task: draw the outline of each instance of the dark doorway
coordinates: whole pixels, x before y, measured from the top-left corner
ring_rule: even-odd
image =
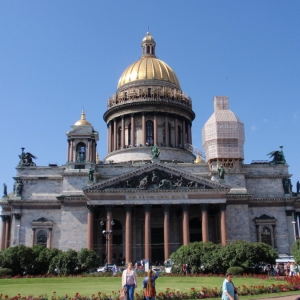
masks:
[[[164,259],[164,233],[163,228],[151,228],[151,233],[152,255],[152,259],[151,263],[154,264],[156,264],[163,263]]]
[[[202,231],[201,222],[199,218],[194,218],[189,221],[190,238],[190,242],[197,242],[202,241]]]

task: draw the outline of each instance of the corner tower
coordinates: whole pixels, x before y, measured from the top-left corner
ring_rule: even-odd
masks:
[[[119,80],[116,93],[108,99],[107,105],[108,107],[104,115],[104,119],[107,124],[108,132],[108,153],[104,161],[112,161],[116,163],[130,161],[144,161],[151,160],[151,153],[150,146],[157,145],[160,149],[160,159],[163,161],[194,162],[195,157],[192,153],[188,151],[188,144],[192,144],[192,135],[191,128],[195,115],[192,109],[192,101],[190,97],[181,90],[179,81],[175,73],[170,66],[156,57],[156,42],[149,32],[142,41],[142,55],[140,59],[126,68]]]
[[[70,169],[88,169],[96,164],[96,148],[98,139],[99,139],[97,130],[96,132],[91,124],[91,123],[86,120],[86,116],[83,110],[81,114],[81,119],[76,122],[72,127],[72,130],[68,131],[66,134],[68,138],[67,164]]]
[[[207,162],[211,171],[221,165],[227,169],[238,170],[241,168],[241,163],[244,159],[244,149],[243,147],[245,139],[244,129],[244,125],[241,121],[229,108],[229,101],[228,97],[222,97],[214,97],[214,112],[202,129],[202,143],[205,150]]]

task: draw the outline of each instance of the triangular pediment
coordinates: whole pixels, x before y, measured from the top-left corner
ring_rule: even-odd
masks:
[[[126,190],[130,191],[135,190],[143,191],[148,190],[176,190],[180,191],[205,190],[218,190],[229,191],[230,187],[227,186],[218,182],[209,180],[185,171],[156,162],[154,163],[145,165],[135,170],[108,180],[90,186],[83,189],[85,194],[92,192],[92,193],[97,192],[117,190],[126,192]]]

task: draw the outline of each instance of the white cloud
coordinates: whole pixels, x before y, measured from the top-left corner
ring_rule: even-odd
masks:
[[[264,123],[268,123],[268,119],[265,118],[263,119]]]
[[[250,127],[251,131],[256,131],[257,129],[256,125],[253,125]]]

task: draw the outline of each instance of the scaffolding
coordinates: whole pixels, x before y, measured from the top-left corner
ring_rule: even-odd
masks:
[[[244,149],[243,147],[245,139],[244,130],[244,125],[241,121],[229,108],[228,97],[214,97],[214,112],[213,114],[206,123],[203,128],[202,133],[203,148],[205,149],[206,158],[209,165],[210,165],[212,169],[215,163],[224,165],[222,167],[234,169],[240,168],[241,163],[244,159]]]

